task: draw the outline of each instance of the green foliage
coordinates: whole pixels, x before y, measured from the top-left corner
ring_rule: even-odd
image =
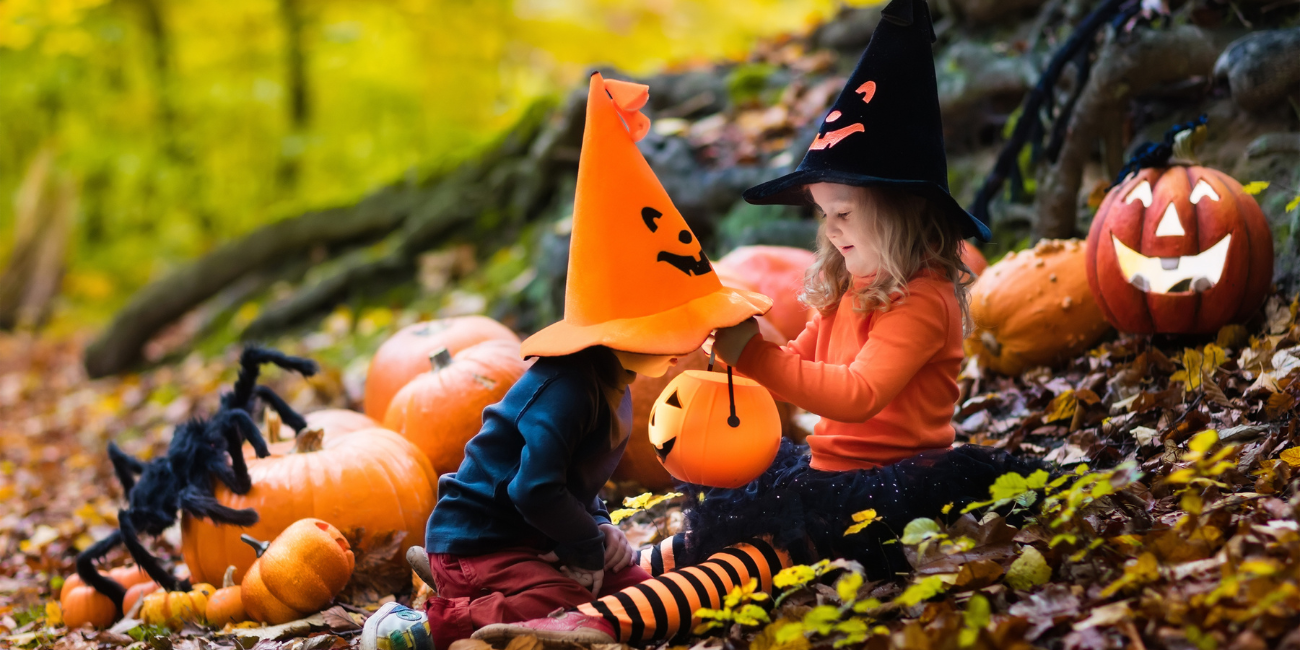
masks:
[[[745,585],[734,588],[725,598],[721,609],[701,608],[693,614],[704,621],[695,627],[693,632],[698,635],[706,634],[713,630],[727,627],[732,623],[750,627],[756,627],[762,624],[771,622],[766,610],[756,603],[768,601],[769,595],[759,590],[757,579],[751,578]]]
[[[641,76],[675,61],[729,57],[748,50],[756,37],[794,28],[838,9],[831,0],[627,3],[610,0],[545,2],[419,0],[317,3],[300,0],[137,0],[3,0],[0,11],[0,196],[12,197],[40,150],[53,150],[58,171],[72,180],[80,202],[64,285],[64,313],[78,323],[103,321],[138,287],[215,246],[268,223],[312,209],[353,202],[374,189],[396,182],[419,183],[477,154],[539,99],[559,94],[585,79],[585,72],[595,61]],[[300,12],[305,86],[297,89],[291,80],[289,26],[282,4]],[[0,201],[0,265],[9,255],[15,217],[12,200]],[[297,95],[304,97],[303,112],[292,108]]]
[[[767,89],[769,77],[776,71],[774,66],[764,63],[738,65],[728,76],[726,80],[729,96],[734,104],[744,104],[762,100],[761,99]]]

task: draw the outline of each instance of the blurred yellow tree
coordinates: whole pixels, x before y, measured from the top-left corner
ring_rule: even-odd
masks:
[[[13,247],[15,208],[11,198],[40,150],[53,149],[60,173],[73,179],[79,201],[64,289],[65,306],[75,305],[73,321],[99,321],[141,284],[226,239],[306,209],[351,201],[385,183],[418,178],[470,156],[515,119],[531,100],[568,88],[593,65],[610,65],[637,75],[675,64],[742,56],[756,38],[801,28],[834,12],[838,2],[823,0],[0,0],[0,197],[0,267]]]

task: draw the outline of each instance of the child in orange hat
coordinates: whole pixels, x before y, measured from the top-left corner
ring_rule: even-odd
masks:
[[[723,288],[695,237],[634,144],[649,129],[649,120],[638,111],[648,98],[646,86],[604,79],[597,73],[590,80],[586,125],[579,167],[563,319],[524,341],[523,355],[539,358],[499,403],[485,409],[482,429],[466,446],[464,460],[457,472],[439,478],[439,500],[428,523],[425,544],[431,577],[438,595],[426,606],[435,645],[442,648],[487,624],[533,619],[639,583],[650,576],[631,562],[632,549],[617,527],[612,526],[599,493],[621,458],[632,426],[629,384],[637,373],[660,377],[676,357],[699,348],[713,328],[734,325],[768,310],[772,300],[759,294]],[[572,629],[609,639],[608,623],[574,615]]]
[[[791,562],[809,563],[822,558],[850,558],[863,563],[871,579],[888,579],[909,567],[894,536],[916,517],[939,517],[988,496],[988,487],[1004,472],[1032,473],[1039,465],[973,444],[951,449],[955,437],[951,420],[957,398],[970,273],[960,256],[963,237],[989,238],[988,227],[961,209],[947,191],[946,166],[932,57],[930,16],[925,0],[893,0],[885,9],[866,52],[795,172],[748,190],[743,197],[751,203],[813,204],[820,214],[819,249],[804,288],[804,300],[818,311],[803,333],[783,348],[762,339],[753,320],[717,331],[713,348],[718,357],[787,401],[823,417],[804,448],[785,441],[775,461],[761,477],[737,490],[690,486],[685,532],[638,556],[638,562],[658,578],[578,607],[578,611],[618,630],[604,642],[645,643],[691,629],[692,614],[701,607],[718,608],[728,592],[754,579],[762,590],[771,590],[774,574]],[[546,620],[488,627],[477,636],[494,641],[532,633],[545,640],[573,640],[562,627]],[[847,536],[854,514],[872,509],[883,522]]]

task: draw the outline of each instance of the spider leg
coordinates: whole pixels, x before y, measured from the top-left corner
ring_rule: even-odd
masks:
[[[130,512],[124,509],[119,511],[119,528],[123,542],[130,553],[137,563],[156,583],[167,591],[188,591],[190,587],[188,580],[179,580],[163,567],[158,559],[149,552],[140,541],[130,516]]]
[[[124,540],[120,530],[115,530],[103,539],[97,542],[77,556],[76,563],[77,573],[85,583],[114,602],[119,614],[122,613],[123,602],[127,589],[115,580],[99,572],[94,565],[95,560],[101,559],[116,546]]]
[[[209,477],[214,476],[223,483],[233,492],[240,495],[246,494],[251,488],[251,478],[248,473],[246,465],[241,453],[237,460],[232,460],[232,464],[226,464],[223,457],[212,457],[207,460],[206,470]],[[212,493],[211,480],[209,479],[204,484],[190,483],[205,493]]]
[[[282,368],[295,371],[305,376],[313,376],[319,369],[316,363],[309,359],[287,355],[279,351],[250,344],[242,352],[240,360],[240,371],[232,393],[223,396],[222,404],[223,408],[248,408],[254,392],[261,364],[272,363]]]
[[[144,471],[144,464],[139,460],[125,453],[113,442],[108,443],[108,454],[114,468],[115,473],[123,488],[124,496],[129,496],[135,485],[135,477]]]
[[[259,517],[255,509],[250,508],[237,510],[223,505],[212,496],[190,485],[180,493],[181,509],[196,516],[208,519],[218,524],[235,525],[241,527],[247,527],[257,523]]]
[[[266,402],[280,416],[283,423],[298,433],[307,426],[304,417],[295,410],[277,394],[267,386],[259,385],[256,389],[256,395]]]

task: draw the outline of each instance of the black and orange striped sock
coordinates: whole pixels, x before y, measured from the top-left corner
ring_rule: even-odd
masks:
[[[757,579],[760,589],[771,594],[773,576],[791,564],[788,555],[762,540],[751,540],[720,551],[698,565],[669,570],[655,578],[578,607],[584,615],[604,617],[617,630],[619,642],[635,644],[667,639],[694,625],[692,614],[700,608],[720,608],[723,598],[735,587],[747,584],[750,579]]]
[[[684,548],[685,538],[684,534],[677,534],[663,540],[654,546],[644,547],[635,551],[633,557],[633,564],[637,565],[654,577],[677,568],[676,558],[680,556]]]

